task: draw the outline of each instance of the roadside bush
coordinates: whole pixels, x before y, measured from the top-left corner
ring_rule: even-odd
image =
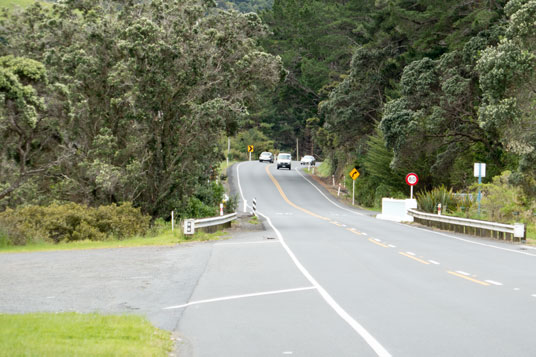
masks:
[[[499,222],[509,222],[523,218],[530,220],[530,214],[526,213],[533,211],[526,208],[523,199],[523,193],[521,188],[514,186],[509,183],[509,179],[511,175],[511,171],[505,171],[499,176],[493,176],[492,183],[482,184],[481,187],[482,196],[481,203],[481,210],[486,212],[487,219]],[[473,185],[471,190],[478,192],[478,185]],[[472,211],[476,209],[474,204]]]
[[[83,240],[104,240],[114,238],[120,239],[137,235],[144,235],[149,228],[150,216],[142,214],[139,208],[134,208],[131,203],[125,203],[118,206],[114,204],[97,208],[93,208],[73,203],[66,204],[53,204],[49,206],[26,206],[15,209],[8,209],[0,214],[0,232],[4,232],[10,244],[17,245],[23,245],[33,242],[65,242]]]
[[[444,212],[452,212],[456,210],[458,206],[458,203],[454,193],[453,194],[452,189],[447,190],[445,186],[440,186],[442,187],[432,189],[431,191],[423,191],[416,194],[416,197],[419,209],[425,212],[436,213],[438,204],[441,203],[443,213]]]

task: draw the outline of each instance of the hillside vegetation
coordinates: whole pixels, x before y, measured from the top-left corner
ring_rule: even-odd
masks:
[[[456,192],[474,192],[473,162],[487,163],[486,183],[515,192],[512,206],[530,213],[536,193],[536,122],[534,116],[536,104],[536,0],[485,1],[329,0],[219,1],[214,8],[206,1],[149,0],[124,7],[120,1],[71,1],[45,9],[37,4],[20,13],[11,12],[0,29],[0,112],[0,209],[31,203],[76,202],[92,206],[129,201],[154,217],[165,216],[173,209],[186,214],[209,214],[221,198],[222,187],[216,183],[229,136],[232,140],[231,160],[243,158],[247,144],[262,150],[295,150],[297,139],[302,153],[319,155],[339,178],[347,177],[348,170],[357,166],[361,174],[357,182],[358,203],[374,207],[383,196],[405,196],[409,191],[403,180],[407,172],[416,172],[420,178],[416,191],[427,191],[443,186]]]

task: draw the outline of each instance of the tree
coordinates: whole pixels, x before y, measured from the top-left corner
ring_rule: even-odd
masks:
[[[71,1],[55,4],[50,12],[36,5],[21,13],[11,13],[0,35],[8,40],[0,48],[0,52],[26,56],[43,62],[49,70],[49,78],[66,86],[72,109],[70,120],[64,123],[66,145],[77,148],[74,159],[63,163],[55,172],[50,197],[96,205],[111,202],[132,201],[153,215],[164,216],[173,209],[186,209],[188,198],[205,187],[214,167],[221,161],[222,153],[218,144],[222,135],[233,134],[242,125],[259,90],[274,86],[284,74],[280,59],[262,51],[256,41],[267,33],[258,15],[223,11],[213,8],[210,1],[194,0],[180,1],[155,0],[150,2],[122,4],[115,2]]]
[[[0,147],[0,201],[19,188],[32,178],[45,173],[49,169],[58,164],[69,155],[69,150],[57,150],[57,146],[64,144],[62,138],[61,121],[67,117],[69,107],[57,103],[64,98],[65,90],[64,86],[52,85],[48,82],[47,73],[44,65],[37,61],[22,57],[6,56],[0,58],[0,136],[2,143]]]
[[[520,157],[518,172],[513,174],[511,180],[523,186],[526,192],[533,196],[536,192],[533,187],[536,179],[536,152],[534,143],[536,139],[536,119],[535,115],[536,91],[536,30],[533,25],[536,20],[536,0],[512,0],[507,4],[505,11],[508,17],[508,21],[505,31],[505,35],[497,45],[488,47],[483,51],[476,68],[480,77],[480,84],[483,94],[483,102],[479,108],[479,120],[482,127],[497,132],[500,141],[508,151]]]

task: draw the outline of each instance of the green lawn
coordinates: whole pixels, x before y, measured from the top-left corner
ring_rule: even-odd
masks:
[[[213,233],[206,233],[199,231],[191,237],[184,236],[181,231],[182,227],[177,227],[173,233],[170,228],[154,236],[144,237],[135,237],[128,239],[120,240],[98,241],[84,241],[54,244],[50,243],[31,244],[23,246],[0,246],[0,253],[15,253],[41,251],[63,250],[86,249],[120,248],[123,247],[158,246],[168,246],[183,243],[197,241],[204,241],[222,239],[227,238],[227,233],[221,231]]]
[[[163,356],[167,356],[174,346],[169,332],[158,329],[153,326],[144,318],[138,316],[128,315],[124,316],[91,314],[67,313],[34,313],[30,314],[0,314],[0,356]]]

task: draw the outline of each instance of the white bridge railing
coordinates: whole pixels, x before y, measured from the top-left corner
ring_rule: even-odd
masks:
[[[524,223],[516,223],[512,225],[486,221],[469,219],[442,215],[421,212],[414,209],[408,209],[407,214],[413,217],[415,222],[430,226],[436,227],[441,229],[452,230],[461,233],[469,234],[492,237],[493,238],[517,241],[524,241],[526,236],[525,227]]]
[[[203,228],[215,228],[214,230],[221,226],[230,222],[237,219],[237,212],[221,216],[213,217],[198,219],[186,219],[184,222],[184,234],[194,234],[196,229]]]

